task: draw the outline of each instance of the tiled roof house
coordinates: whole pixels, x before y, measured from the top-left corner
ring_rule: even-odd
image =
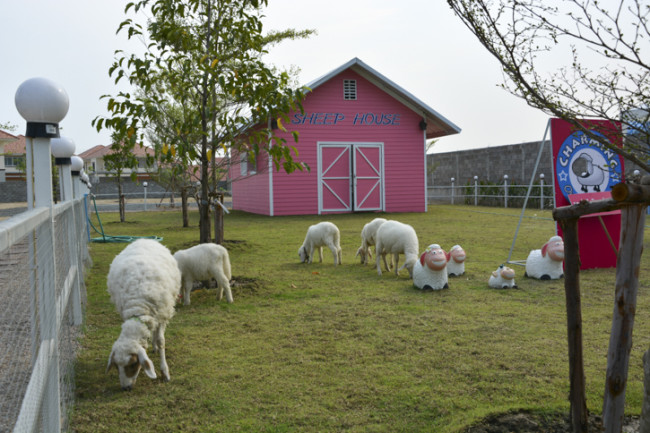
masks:
[[[111,146],[97,145],[77,155],[84,160],[84,170],[88,173],[100,177],[107,176],[107,171],[105,165],[104,157],[112,153]],[[133,151],[139,162],[138,169],[137,167],[138,178],[148,178],[146,162],[147,155],[152,156],[154,155],[154,151],[148,147],[135,146]],[[125,170],[123,174],[130,175],[131,170]]]
[[[17,168],[21,160],[24,160],[25,154],[25,137],[22,135],[13,135],[0,129],[0,183],[9,180],[25,180],[24,174]]]

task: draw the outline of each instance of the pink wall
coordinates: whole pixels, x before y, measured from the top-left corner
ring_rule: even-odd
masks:
[[[383,143],[384,163],[385,212],[422,212],[426,210],[424,180],[424,135],[418,124],[423,118],[350,69],[348,69],[321,85],[308,95],[303,103],[304,114],[291,114],[291,123],[285,123],[287,130],[299,130],[298,159],[311,166],[311,172],[296,172],[289,174],[273,171],[274,215],[317,214],[319,209],[318,198],[318,143],[327,142],[350,143]],[[268,173],[233,183],[233,208],[252,212],[268,214]],[[343,79],[353,79],[357,81],[357,100],[347,101],[343,99]],[[362,119],[370,119],[372,115],[380,118],[383,113],[382,124],[366,124]],[[293,143],[291,136],[286,134],[287,144]],[[239,166],[233,166],[235,175],[239,173]],[[371,116],[364,117],[369,112]]]

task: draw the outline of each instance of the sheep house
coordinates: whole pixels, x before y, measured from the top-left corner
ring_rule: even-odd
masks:
[[[295,145],[299,154],[299,160],[308,164],[312,170],[288,174],[283,171],[276,171],[265,152],[260,152],[252,162],[248,155],[233,152],[230,177],[232,181],[232,209],[267,215],[294,215],[344,213],[361,211],[390,212],[425,212],[427,208],[426,140],[459,133],[459,128],[420,100],[357,58],[355,58],[307,85],[310,90],[303,101],[303,112],[288,113],[291,124],[285,124],[287,132],[275,131],[289,143],[294,144],[291,131],[299,131],[299,141]]]

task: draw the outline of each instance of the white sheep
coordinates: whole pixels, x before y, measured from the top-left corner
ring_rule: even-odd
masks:
[[[463,248],[459,245],[454,245],[449,251],[450,258],[447,265],[447,272],[449,276],[461,276],[465,271],[465,266],[466,254]]]
[[[319,255],[319,261],[322,262],[322,247],[325,246],[329,248],[333,255],[335,265],[341,264],[342,254],[342,250],[340,244],[340,232],[336,225],[330,222],[321,222],[308,228],[306,236],[303,243],[299,249],[298,254],[303,264],[306,261],[311,264],[315,248]]]
[[[362,240],[361,245],[357,251],[356,256],[360,256],[361,264],[367,264],[372,257],[371,249],[370,247],[376,245],[376,234],[379,227],[380,226],[387,221],[385,218],[374,218],[370,223],[365,224],[361,232],[361,238]]]
[[[160,352],[160,370],[165,381],[171,380],[165,357],[165,339],[164,334],[166,326],[174,314],[174,306],[180,289],[181,275],[174,259],[169,250],[155,240],[147,239],[139,239],[128,245],[121,253],[116,256],[111,264],[107,278],[107,286],[110,297],[123,321],[121,333],[113,345],[108,361],[107,373],[113,365],[118,369],[121,387],[125,390],[131,390],[134,385],[141,367],[149,378],[156,379],[156,374],[153,365],[146,352],[148,341],[152,340],[154,352]]]
[[[513,269],[502,264],[494,271],[492,273],[488,281],[488,285],[492,288],[504,289],[507,288],[517,288],[514,278],[515,276],[515,272]]]
[[[526,261],[525,272],[525,276],[543,280],[558,279],[563,277],[564,242],[560,236],[552,236],[549,240],[541,249],[531,251]]]
[[[448,273],[446,269],[450,256],[437,244],[431,244],[414,264],[413,271],[413,277],[414,285],[419,288],[425,290],[439,290],[449,288],[448,281]]]
[[[228,303],[233,303],[233,298],[230,285],[231,273],[231,266],[228,252],[226,248],[220,245],[212,243],[203,243],[184,250],[177,251],[173,256],[177,263],[182,276],[182,292],[184,305],[190,305],[190,293],[193,287],[195,281],[201,281],[215,279],[219,289],[218,300],[221,300],[225,291]]]
[[[386,254],[392,254],[395,274],[398,275],[399,271],[405,268],[408,270],[411,278],[413,277],[413,267],[418,260],[419,250],[419,245],[416,233],[412,226],[393,220],[389,220],[378,227],[376,238],[376,267],[378,275],[382,275],[380,261],[382,258],[387,272],[390,271],[386,259]],[[399,254],[404,254],[405,258],[404,265],[398,269],[399,258]]]

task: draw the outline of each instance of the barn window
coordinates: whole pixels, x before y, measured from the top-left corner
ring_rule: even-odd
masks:
[[[356,80],[344,80],[343,83],[343,92],[344,100],[356,100],[357,98],[357,91]]]
[[[240,153],[240,171],[241,175],[251,175],[256,174],[257,170],[256,169],[257,161],[255,157],[251,161],[251,154],[247,152]]]

